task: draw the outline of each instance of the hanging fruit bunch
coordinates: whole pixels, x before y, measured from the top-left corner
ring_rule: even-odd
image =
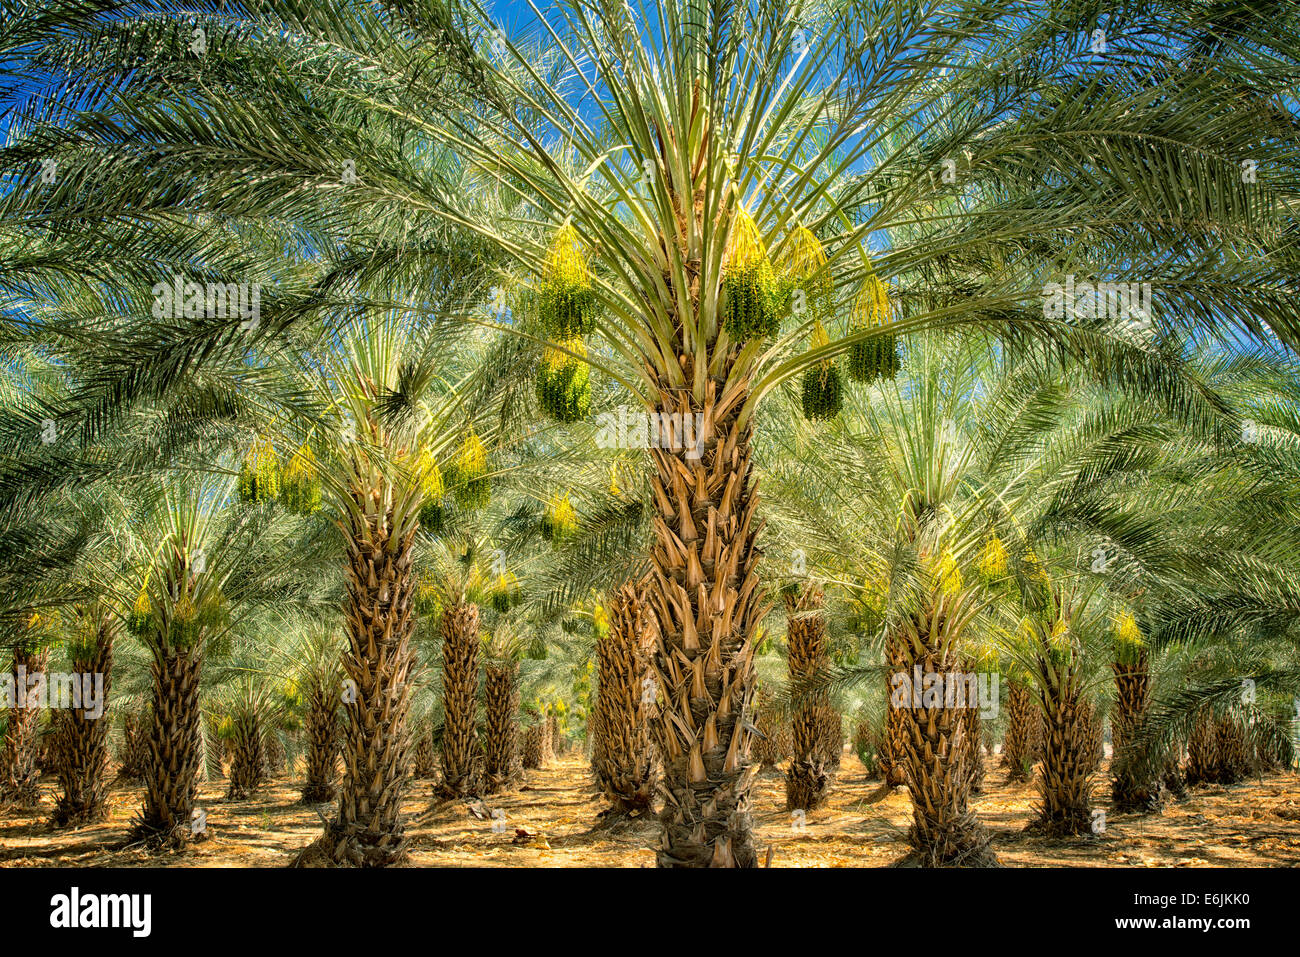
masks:
[[[305,443],[293,454],[280,479],[280,496],[282,504],[291,512],[304,516],[313,514],[321,509],[322,497],[316,458],[311,450]]]
[[[940,555],[936,569],[936,576],[940,589],[947,595],[958,595],[964,587],[964,580],[959,566],[951,550],[945,548]]]
[[[841,411],[843,403],[843,386],[839,370],[830,357],[817,362],[805,371],[802,386],[802,408],[805,418],[813,421],[832,418]],[[821,321],[816,320],[810,341],[812,349],[824,348],[829,342],[829,337]]]
[[[276,500],[280,490],[280,472],[279,461],[271,440],[267,439],[256,442],[245,458],[240,469],[238,483],[238,490],[241,501],[265,504]]]
[[[546,348],[540,361],[536,379],[536,391],[540,407],[547,414],[561,423],[575,422],[587,417],[591,403],[591,390],[585,346],[580,338],[575,337],[563,343],[564,349]]]
[[[453,498],[458,508],[468,511],[484,508],[490,500],[491,488],[487,465],[487,452],[482,442],[472,428],[464,440],[455,460],[455,473],[456,483],[453,493]]]
[[[833,303],[833,286],[824,249],[812,231],[800,225],[792,233],[783,256],[783,274],[779,283],[782,315],[792,315],[797,321],[824,320],[831,314]]]
[[[1022,597],[1029,597],[1038,605],[1047,605],[1051,597],[1051,582],[1045,566],[1034,550],[1031,548],[1026,550],[1021,560],[1024,583],[1022,587]]]
[[[851,345],[849,357],[849,376],[856,381],[870,383],[878,379],[893,379],[901,366],[896,336],[884,334]],[[855,300],[851,316],[851,329],[855,332],[887,325],[891,322],[891,306],[886,287],[868,264],[868,275]]]
[[[779,332],[780,318],[778,303],[781,292],[756,223],[745,210],[741,209],[734,216],[724,255],[721,300],[724,328],[730,337],[739,342],[769,338]]]
[[[566,222],[556,233],[546,258],[543,277],[535,297],[537,317],[542,331],[556,341],[567,341],[593,332],[597,311],[597,302],[582,241],[571,222]]]
[[[544,539],[553,544],[559,544],[576,533],[578,525],[576,512],[570,500],[568,491],[561,495],[552,497],[544,510],[541,522],[541,532]]]
[[[445,513],[443,502],[446,492],[442,473],[432,455],[427,449],[422,449],[416,458],[416,479],[423,498],[418,518],[421,526],[432,534],[439,534],[444,526]]]
[[[1115,660],[1119,665],[1132,667],[1139,664],[1146,654],[1146,643],[1135,617],[1127,611],[1122,611],[1116,616],[1114,632]]]
[[[515,607],[522,601],[522,595],[518,579],[513,573],[506,571],[497,577],[489,593],[489,601],[493,608],[498,612],[503,614]]]
[[[986,586],[994,587],[1006,581],[1009,573],[1008,554],[1004,544],[996,534],[991,531],[984,545],[978,565],[978,571],[980,579]]]
[[[129,633],[136,637],[141,637],[151,630],[153,626],[153,615],[152,608],[148,593],[147,581],[141,588],[137,598],[127,618],[126,625]]]

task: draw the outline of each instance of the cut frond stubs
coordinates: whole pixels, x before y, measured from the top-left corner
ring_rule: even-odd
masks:
[[[544,539],[555,544],[559,544],[576,533],[578,526],[577,515],[567,492],[562,495],[552,497],[545,508],[541,522],[541,532]]]
[[[267,439],[256,442],[244,459],[239,472],[238,490],[241,501],[262,504],[266,504],[276,500],[280,490],[280,469],[278,457],[271,441]]]
[[[282,474],[280,495],[282,503],[291,512],[304,516],[313,514],[321,509],[322,497],[317,461],[311,449],[305,443],[296,451]]]
[[[596,314],[596,299],[586,255],[581,238],[571,223],[567,223],[558,230],[546,257],[545,272],[536,294],[537,317],[542,330],[548,335],[559,340],[568,340],[588,334],[594,329]]]
[[[843,404],[843,386],[839,370],[832,360],[828,358],[815,363],[805,371],[802,386],[802,408],[805,418],[813,421],[831,418],[839,414]],[[829,336],[819,319],[815,324],[811,339],[811,348],[816,349],[826,346],[829,342]]]
[[[471,429],[465,438],[455,460],[455,472],[456,484],[452,495],[458,508],[469,511],[485,508],[491,498],[491,483],[488,476],[487,451],[478,435]]]
[[[882,334],[865,341],[854,343],[849,354],[849,375],[856,381],[867,383],[880,379],[891,379],[896,376],[901,366],[897,339],[895,335]],[[892,322],[891,307],[887,287],[872,271],[856,296],[851,315],[851,327],[854,332],[888,325]]]
[[[740,342],[771,337],[779,331],[780,323],[777,300],[780,295],[779,285],[756,224],[746,211],[741,210],[736,213],[728,240],[723,266],[721,307],[723,315],[723,327],[731,338]]]
[[[445,514],[443,502],[446,492],[443,476],[439,467],[428,449],[422,449],[416,459],[416,477],[422,497],[422,502],[419,514],[420,525],[430,533],[437,534],[443,529]]]
[[[577,422],[587,416],[591,403],[591,390],[588,364],[580,357],[585,357],[586,350],[581,339],[575,338],[564,342],[564,350],[547,347],[538,366],[536,389],[539,405],[546,414],[563,423]]]

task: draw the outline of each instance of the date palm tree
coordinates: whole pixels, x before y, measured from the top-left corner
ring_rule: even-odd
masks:
[[[405,239],[449,224],[475,232],[492,255],[508,258],[539,299],[544,335],[559,353],[606,368],[648,409],[693,424],[692,442],[652,450],[655,533],[651,603],[661,630],[653,665],[664,696],[662,732],[666,796],[658,861],[665,866],[753,866],[758,862],[748,807],[754,642],[768,603],[758,569],[760,529],[752,440],[759,404],[784,382],[812,369],[817,389],[829,389],[828,362],[855,349],[891,353],[895,338],[940,325],[1007,342],[1044,341],[1092,359],[1096,374],[1120,380],[1149,372],[1165,360],[1151,340],[1176,328],[1230,328],[1296,342],[1295,309],[1280,292],[1293,274],[1294,255],[1279,228],[1296,165],[1289,114],[1273,101],[1287,93],[1297,20],[1283,8],[1265,24],[1244,24],[1216,8],[1172,26],[1157,6],[1127,14],[1098,63],[1087,52],[1096,10],[1083,0],[1043,8],[968,0],[921,17],[906,5],[862,0],[840,9],[806,2],[666,0],[645,5],[564,3],[541,15],[531,37],[506,37],[480,5],[417,0],[395,16],[340,0],[307,17],[295,3],[259,2],[235,31],[219,0],[197,0],[184,15],[162,15],[147,35],[161,62],[134,70],[142,39],[126,29],[101,30],[72,4],[14,31],[14,50],[35,47],[56,65],[52,99],[33,95],[25,119],[61,118],[8,153],[14,167],[52,161],[69,176],[7,202],[19,220],[102,233],[125,205],[144,234],[186,214],[274,218],[349,244],[357,258],[399,272],[419,258]],[[1147,279],[1166,295],[1152,336],[1137,342],[1117,324],[1043,310],[1042,289],[1073,274]],[[177,342],[136,343],[123,387],[138,395],[234,345],[228,324],[207,323]],[[899,314],[855,324],[825,308],[901,279]],[[348,528],[359,553],[395,572],[370,519]],[[193,15],[214,26],[210,56],[187,53]],[[510,217],[465,202],[486,189],[511,194]],[[451,151],[461,179],[414,159]],[[1241,175],[1240,156],[1275,174],[1253,183]],[[384,849],[392,844],[391,814],[372,819]],[[285,311],[258,334],[277,335],[296,321]],[[45,49],[39,39],[51,19],[65,27]],[[582,336],[599,338],[609,356],[586,354]],[[90,110],[65,120],[62,96]],[[1178,70],[1164,55],[1214,68]],[[66,93],[62,71],[85,71]],[[1156,31],[1168,40],[1157,54],[1147,40]]]

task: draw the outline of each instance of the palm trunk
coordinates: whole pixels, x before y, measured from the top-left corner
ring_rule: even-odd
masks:
[[[790,731],[783,714],[778,707],[771,693],[764,688],[760,688],[757,695],[755,726],[758,732],[754,740],[753,752],[756,765],[778,770],[780,763],[790,758],[791,748]]]
[[[755,675],[753,664],[757,626],[768,610],[757,571],[758,497],[752,487],[751,428],[737,420],[747,394],[742,386],[719,398],[717,380],[703,373],[700,399],[689,388],[695,377],[693,356],[682,356],[683,389],[664,381],[657,392],[662,413],[701,425],[695,443],[663,443],[673,447],[652,449],[656,541],[651,554],[653,570],[652,607],[660,627],[653,663],[665,705],[655,728],[664,765],[664,807],[660,815],[662,836],[656,859],[661,867],[752,867],[758,864],[748,797],[754,774],[750,754],[750,713]]]
[[[518,714],[520,695],[518,684],[518,663],[512,662],[491,662],[485,669],[485,689],[486,735],[484,761],[485,790],[489,794],[506,790],[521,777],[521,763],[518,747]]]
[[[845,740],[842,717],[831,703],[818,708],[819,748],[829,780],[832,785],[841,767]]]
[[[234,754],[231,765],[227,800],[234,801],[246,800],[260,790],[266,780],[268,769],[265,738],[258,714],[250,711],[235,715],[233,733]]]
[[[1203,708],[1196,718],[1188,743],[1188,761],[1186,775],[1186,785],[1218,782],[1220,774],[1217,741],[1217,730],[1213,714],[1208,708]]]
[[[1028,782],[1035,759],[1035,740],[1041,737],[1042,713],[1030,687],[1018,681],[1012,681],[1009,686],[1008,699],[1009,714],[1007,731],[1004,739],[1002,765],[1008,769],[1008,782]]]
[[[15,682],[14,706],[9,709],[3,750],[0,754],[0,806],[7,805],[20,810],[32,810],[39,806],[40,800],[38,755],[40,714],[37,695],[27,698],[27,691],[34,690],[30,680],[37,675],[42,683],[49,652],[21,646],[14,649],[12,671]]]
[[[982,717],[978,705],[964,709],[963,715],[963,738],[967,751],[966,758],[970,768],[970,789],[973,794],[982,793],[985,774],[985,768],[982,748],[983,730]]]
[[[342,658],[347,688],[342,696],[347,716],[344,748],[345,774],[339,794],[338,814],[317,843],[300,854],[297,864],[322,863],[368,867],[391,865],[403,857],[406,843],[400,804],[407,781],[408,716],[410,701],[410,673],[415,659],[409,643],[414,629],[413,527],[399,538],[392,532],[397,520],[392,511],[375,511],[375,503],[383,500],[379,490],[354,493],[357,510],[344,512],[348,546],[345,617],[348,645]]]
[[[416,738],[413,773],[416,778],[422,780],[430,780],[437,777],[439,764],[438,753],[433,737],[433,729],[430,722],[426,720],[420,724],[415,733]]]
[[[478,752],[476,721],[479,666],[479,612],[476,604],[462,602],[445,608],[441,621],[443,644],[443,689],[444,729],[442,743],[443,780],[439,789],[445,797],[461,797],[474,793],[478,786],[476,779]]]
[[[552,713],[548,716],[548,732],[550,752],[553,758],[562,755],[565,750],[565,738],[562,732],[559,719],[556,714]]]
[[[793,752],[786,779],[786,805],[788,810],[814,810],[824,803],[829,792],[830,780],[826,757],[825,711],[829,709],[829,694],[824,685],[828,661],[826,651],[826,623],[822,612],[823,590],[814,583],[808,583],[795,594],[786,595],[788,665],[793,704],[791,723]]]
[[[98,623],[94,645],[77,649],[72,662],[73,671],[79,675],[102,676],[101,711],[98,716],[88,716],[84,710],[61,711],[57,716],[58,777],[62,792],[54,810],[53,823],[57,826],[80,826],[104,820],[107,816],[108,719],[108,702],[111,686],[114,641],[118,625],[116,620],[105,617]]]
[[[182,649],[171,649],[159,653],[152,666],[153,695],[144,762],[145,805],[135,830],[138,837],[163,846],[182,846],[197,836],[192,825],[201,755],[200,738],[200,679],[202,667],[201,646]]]
[[[120,775],[124,780],[143,781],[145,763],[146,747],[145,742],[146,738],[139,715],[127,712],[123,717],[123,726]]]
[[[1159,807],[1164,797],[1160,779],[1161,764],[1142,741],[1150,699],[1149,652],[1144,648],[1138,648],[1127,661],[1112,662],[1116,691],[1116,708],[1112,724],[1113,738],[1111,793],[1117,811],[1152,811]]]
[[[1235,711],[1228,711],[1218,719],[1216,730],[1216,744],[1219,755],[1219,783],[1226,784],[1236,783],[1254,773],[1255,769],[1243,716]]]
[[[905,732],[905,775],[913,807],[913,824],[908,836],[914,850],[902,863],[923,866],[989,866],[998,863],[990,847],[990,835],[968,807],[972,778],[964,707],[956,707],[956,696],[944,694],[942,702],[900,708]],[[970,613],[953,596],[941,591],[935,595],[928,610],[911,618],[900,628],[898,647],[903,651],[907,677],[926,674],[949,675],[960,672],[959,638]]]
[[[1092,764],[1088,722],[1088,702],[1083,698],[1082,671],[1074,651],[1059,658],[1050,653],[1041,659],[1040,666],[1048,682],[1038,690],[1044,719],[1043,757],[1037,785],[1040,801],[1038,818],[1034,826],[1050,836],[1070,836],[1089,832],[1091,828],[1091,786]]]
[[[655,787],[654,764],[648,723],[655,706],[654,688],[646,682],[649,675],[649,654],[654,641],[654,623],[645,598],[644,586],[626,583],[608,601],[609,632],[597,642],[597,700],[594,725],[593,764],[597,784],[611,804],[613,816],[638,816],[650,811]]]
[[[1085,751],[1089,772],[1095,772],[1099,769],[1104,758],[1104,720],[1095,704],[1087,701],[1084,711],[1085,715]]]
[[[313,677],[308,686],[308,709],[305,722],[308,744],[305,779],[302,791],[302,802],[315,804],[332,802],[337,795],[338,774],[337,765],[341,733],[340,723],[341,689],[337,681]]]
[[[900,638],[892,631],[885,639],[885,655],[887,668],[885,679],[886,718],[881,754],[881,770],[883,779],[888,787],[901,787],[906,781],[905,757],[907,746],[907,734],[904,710],[894,706],[891,681],[893,674],[909,674],[908,656]]]
[[[539,720],[525,729],[523,751],[523,766],[527,769],[540,769],[544,767],[545,761],[545,753],[544,742],[546,729],[544,721]]]

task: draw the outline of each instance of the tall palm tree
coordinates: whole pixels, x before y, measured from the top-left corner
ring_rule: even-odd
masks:
[[[1110,323],[1045,313],[1040,290],[1063,275],[1139,275],[1167,292],[1156,328],[1227,326],[1296,341],[1295,309],[1282,296],[1294,259],[1277,226],[1296,167],[1288,112],[1269,105],[1286,92],[1297,21],[1285,8],[1255,27],[1214,8],[1172,26],[1159,3],[1129,12],[1108,46],[1106,73],[1082,69],[1096,6],[1083,0],[1041,8],[968,0],[921,18],[905,5],[864,0],[842,11],[807,2],[662,0],[635,14],[628,5],[569,2],[538,18],[535,41],[505,37],[482,7],[418,0],[393,17],[341,0],[308,17],[294,3],[266,0],[202,62],[168,62],[168,84],[129,69],[130,31],[101,31],[74,8],[58,9],[54,62],[87,72],[71,93],[77,106],[103,105],[10,152],[15,165],[52,158],[70,173],[51,190],[6,204],[38,226],[44,212],[94,234],[127,203],[133,224],[167,224],[177,209],[219,217],[271,215],[327,237],[346,236],[361,258],[398,272],[413,262],[404,238],[437,221],[472,230],[537,288],[556,350],[583,359],[577,340],[595,334],[617,358],[606,364],[650,410],[697,424],[690,442],[654,449],[656,672],[664,693],[665,804],[661,865],[753,866],[757,861],[748,806],[754,638],[768,606],[758,571],[758,498],[752,480],[754,414],[767,394],[810,367],[819,373],[833,357],[939,325],[1015,340],[1040,339],[1094,358],[1097,374],[1121,379],[1150,372],[1163,358]],[[175,343],[137,344],[123,387],[137,394],[234,347],[228,326],[210,323]],[[905,279],[900,316],[821,333],[820,288],[845,303],[879,276]],[[511,218],[466,207],[465,198],[489,189],[512,195]],[[1166,36],[1170,53],[1215,69],[1176,71],[1149,48],[1153,31]],[[465,182],[410,157],[452,150]],[[1240,170],[1242,155],[1277,173],[1253,192]],[[225,23],[219,0],[196,0],[194,12]],[[56,115],[62,103],[35,96],[28,115]],[[350,528],[378,561],[378,532]],[[11,41],[19,51],[40,42],[27,25]],[[161,21],[174,37],[192,23],[172,14]],[[259,335],[273,335],[295,323],[286,311]]]

